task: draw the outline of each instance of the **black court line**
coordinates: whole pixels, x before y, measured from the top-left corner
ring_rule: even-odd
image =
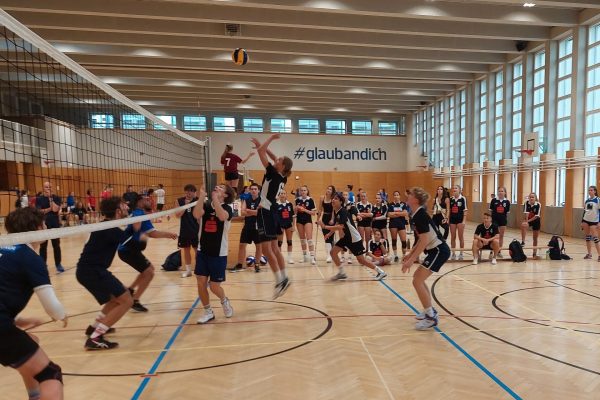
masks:
[[[554,282],[550,280],[545,280],[548,282],[567,289],[586,295],[597,299],[600,299],[600,296],[595,295],[576,289],[570,287],[559,283]]]
[[[432,285],[431,290],[433,299],[439,306],[442,309],[458,321],[467,326],[481,333],[498,341],[524,351],[574,368],[600,376],[600,371],[593,370],[549,356],[501,338],[480,328],[473,324],[466,321],[460,317],[455,315],[454,313],[442,304],[436,293],[436,286],[440,280],[456,271],[473,265],[472,263],[449,271],[438,277]]]

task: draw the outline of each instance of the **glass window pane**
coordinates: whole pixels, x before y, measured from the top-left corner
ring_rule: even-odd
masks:
[[[518,94],[522,92],[522,79],[518,79],[513,82],[513,95]]]
[[[503,123],[502,119],[496,119],[495,124],[495,133],[501,133],[503,128]]]
[[[587,65],[589,67],[596,65],[600,62],[600,45],[596,45],[596,46],[590,48],[588,52],[588,56]]]
[[[319,133],[319,120],[315,119],[299,119],[298,122],[298,127],[299,133]],[[418,132],[418,118],[416,118],[417,121],[416,128]]]
[[[557,118],[563,118],[567,117],[571,115],[571,98],[569,97],[559,100],[557,106]]]
[[[562,58],[570,54],[572,54],[573,38],[569,37],[559,42],[559,58]]]
[[[571,122],[569,118],[565,120],[557,122],[557,139],[569,139],[570,135],[570,126]]]
[[[589,111],[588,112],[600,109],[600,88],[588,92],[586,102],[586,111]]]
[[[110,129],[114,128],[114,116],[110,114],[90,114],[90,127],[93,128]]]
[[[571,79],[572,81],[571,77],[560,80],[558,83],[558,97],[562,97],[567,95],[571,95]]]
[[[522,116],[521,113],[518,113],[513,115],[512,126],[513,124],[513,130],[520,129],[521,127],[522,120]]]
[[[174,115],[158,115],[157,117],[168,124],[173,125],[171,126],[176,127],[176,116]],[[155,130],[166,130],[166,128],[162,125],[154,123],[153,125]]]
[[[206,117],[203,116],[187,115],[183,117],[183,129],[191,131],[207,131]]]
[[[533,103],[534,105],[543,104],[544,100],[544,87],[534,90],[533,99]]]
[[[588,74],[588,88],[591,88],[600,85],[600,66],[597,66],[589,71]]]
[[[514,63],[513,72],[513,78],[518,78],[522,76],[522,63],[520,62],[515,64]]]
[[[542,50],[535,54],[534,61],[534,69],[536,69],[540,68],[545,65],[545,51]]]
[[[513,144],[512,142],[513,147],[520,147],[521,145],[521,132],[520,130],[516,130],[514,131],[513,132]]]
[[[503,103],[497,103],[495,107],[495,115],[496,117],[500,117],[503,116]]]
[[[231,117],[214,117],[213,120],[213,127],[214,131],[227,132],[234,132],[236,128],[235,123],[235,118]]]
[[[352,121],[352,134],[371,134],[372,132],[372,121]],[[432,116],[432,121],[434,120]]]
[[[503,99],[503,89],[504,88],[500,87],[496,89],[495,94],[495,101],[497,102],[501,102]]]
[[[600,133],[600,113],[593,113],[595,114],[588,115],[586,118],[586,134],[593,134]]]
[[[140,114],[123,114],[122,117],[122,124],[121,124],[123,129],[146,129],[145,117]]]
[[[379,134],[382,135],[394,135],[398,134],[398,130],[397,123],[395,122],[385,122],[381,121],[378,123],[379,129]]]
[[[264,131],[263,126],[263,119],[257,118],[244,118],[243,121],[243,131],[246,132],[262,132]]]
[[[544,122],[544,105],[540,106],[534,107],[533,112],[533,124],[535,125],[540,124]]]
[[[513,112],[516,112],[521,111],[522,107],[522,95],[518,95],[513,98]]]
[[[598,149],[600,146],[600,136],[593,136],[595,137],[590,137],[586,139],[585,152],[586,150],[586,156],[591,156],[598,155]]]
[[[534,73],[534,87],[538,87],[539,86],[544,85],[545,74],[545,70],[539,70]]]
[[[600,24],[592,25],[589,29],[589,38],[588,42],[589,44],[593,44],[599,42],[600,42]]]
[[[559,78],[562,77],[569,75],[572,73],[572,59],[573,58],[569,57],[559,62],[558,74]]]
[[[346,121],[344,120],[326,120],[326,127],[325,132],[328,134],[345,134],[346,132]]]
[[[562,159],[566,158],[566,152],[571,149],[570,148],[570,143],[569,141],[566,141],[562,142],[558,142],[557,145],[557,149],[556,156],[558,159]]]
[[[271,119],[271,132],[280,133],[289,133],[292,131],[291,124],[291,119]]]

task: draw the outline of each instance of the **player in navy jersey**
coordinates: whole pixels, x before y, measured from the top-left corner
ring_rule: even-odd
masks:
[[[276,282],[274,296],[276,298],[282,295],[287,289],[289,285],[289,281],[285,267],[285,261],[277,244],[277,236],[279,232],[276,203],[278,195],[284,188],[291,171],[293,164],[292,160],[288,157],[276,157],[268,148],[272,141],[278,139],[282,136],[279,133],[271,135],[262,145],[256,138],[250,139],[254,145],[261,161],[266,170],[262,181],[261,200],[261,207],[257,215],[257,222],[263,253],[267,257],[269,265],[275,276]],[[274,165],[269,162],[269,158],[275,163]]]
[[[588,199],[586,199],[584,206],[584,212],[582,218],[581,226],[586,236],[585,237],[587,253],[584,259],[592,259],[592,242],[594,243],[598,256],[598,261],[600,261],[600,240],[598,236],[598,224],[600,220],[600,199],[598,198],[596,186],[590,186],[588,189]]]
[[[365,244],[370,240],[371,236],[371,225],[373,216],[371,203],[369,203],[366,192],[360,190],[359,195],[360,202],[356,203],[356,207],[358,211],[357,220],[357,227],[362,239]]]
[[[499,230],[497,225],[492,220],[491,212],[485,212],[483,218],[483,223],[477,226],[474,235],[472,248],[474,261],[472,262],[477,265],[480,260],[480,250],[489,250],[493,252],[491,262],[492,266],[497,264],[496,258],[500,248],[499,241]]]
[[[354,202],[349,200],[350,196],[350,192],[343,192],[344,203],[344,207],[345,207],[348,214],[348,218],[352,219],[356,226],[357,225],[356,221],[358,214],[358,210]],[[352,264],[352,254],[343,249],[340,254],[340,260],[342,264],[346,262],[348,264]]]
[[[367,248],[367,255],[375,265],[381,266],[390,264],[391,262],[389,255],[389,243],[386,239],[382,237],[382,232],[378,229],[373,229],[372,238],[369,242]]]
[[[162,238],[177,239],[177,235],[170,232],[156,230],[150,220],[147,220],[133,224],[128,225],[125,231],[124,238],[118,249],[119,258],[140,273],[138,275],[129,287],[129,291],[132,293],[134,301],[132,309],[137,312],[148,312],[147,308],[141,304],[139,300],[144,292],[148,287],[154,276],[154,267],[150,261],[144,256],[142,252],[146,247],[148,237],[153,238]],[[150,200],[147,196],[138,195],[135,202],[136,206],[131,215],[133,217],[141,216],[151,212],[152,208]]]
[[[415,230],[418,234],[419,239],[408,254],[403,258],[402,271],[407,273],[423,251],[427,256],[413,274],[413,284],[424,310],[415,317],[419,320],[414,327],[419,330],[424,330],[436,326],[438,322],[438,313],[432,306],[431,293],[425,281],[430,277],[433,272],[438,272],[450,256],[450,249],[427,213],[425,208],[430,195],[421,188],[415,187],[409,190],[407,202],[412,211],[412,218]]]
[[[371,211],[373,215],[372,223],[371,224],[372,230],[377,229],[381,231],[383,238],[387,240],[387,219],[388,207],[386,203],[382,197],[382,192],[376,194],[376,201],[374,205],[372,205]]]
[[[491,213],[492,218],[492,222],[498,226],[499,232],[499,248],[501,249],[503,245],[504,234],[507,224],[508,213],[510,212],[510,208],[511,204],[507,197],[507,192],[505,187],[498,187],[498,196],[491,199],[490,206],[489,206]],[[498,258],[503,258],[500,249],[497,255]]]
[[[44,309],[53,320],[61,320],[66,328],[67,318],[64,308],[57,298],[50,281],[46,264],[34,249],[40,243],[33,243],[0,247],[0,364],[16,369],[21,375],[30,399],[63,399],[62,373],[60,366],[52,362],[40,347],[37,338],[24,330],[44,323],[41,319],[19,316],[35,292]],[[29,207],[14,210],[5,218],[5,228],[9,234],[40,230],[44,228],[44,215],[38,210]]]
[[[60,228],[59,214],[61,210],[61,198],[55,194],[52,193],[52,186],[50,182],[44,182],[43,187],[43,194],[37,197],[35,205],[45,216],[45,224],[48,229]],[[62,257],[60,243],[60,238],[51,239],[53,250],[55,265],[57,273],[65,272],[61,262]],[[39,253],[45,263],[47,260],[47,252],[48,242],[45,241],[40,244]]]
[[[210,199],[195,206],[193,212],[194,217],[200,221],[199,246],[196,259],[195,275],[197,279],[198,293],[204,309],[203,315],[197,320],[197,324],[204,324],[215,318],[214,313],[210,305],[207,283],[210,288],[211,292],[217,296],[220,300],[225,317],[230,318],[233,314],[233,310],[227,297],[221,285],[225,280],[228,249],[228,233],[233,215],[232,203],[235,197],[235,192],[229,185],[220,185],[213,189]],[[206,194],[201,188],[199,198],[205,198]]]
[[[400,192],[395,190],[393,194],[394,198],[394,202],[388,205],[389,227],[392,245],[392,249],[394,254],[394,263],[399,261],[397,250],[397,242],[398,236],[400,237],[402,252],[403,256],[406,252],[408,246],[406,230],[406,220],[408,216],[407,206],[405,202],[401,201]]]
[[[334,185],[329,185],[326,190],[325,194],[321,197],[320,202],[320,206],[319,217],[324,226],[333,225],[333,209],[331,201],[332,196],[336,191]],[[330,254],[334,241],[334,236],[330,236],[329,238],[325,240],[325,245],[327,257],[326,260],[327,263],[331,263],[332,261]],[[326,235],[329,231],[324,227],[322,230],[323,235]]]
[[[294,205],[287,200],[287,194],[285,190],[282,190],[279,195],[277,205],[277,216],[279,220],[280,233],[278,236],[278,244],[280,251],[283,243],[283,236],[285,232],[287,246],[288,264],[295,264],[292,255],[292,243],[294,227],[294,221],[296,217],[294,211]]]
[[[176,213],[175,216],[180,219],[180,228],[178,240],[178,248],[183,252],[183,259],[184,269],[182,272],[182,278],[186,278],[192,276],[192,251],[196,249],[198,245],[198,236],[199,226],[198,222],[193,216],[192,211],[192,207]],[[184,188],[185,196],[178,198],[175,205],[176,208],[192,203],[199,200],[196,195],[197,191],[196,185],[188,184]]]
[[[461,193],[461,188],[458,184],[453,187],[453,195],[450,199],[450,218],[449,218],[451,238],[451,246],[455,250],[456,242],[456,237],[458,232],[459,245],[461,249],[458,256],[458,260],[463,260],[464,236],[464,231],[466,219],[466,215],[468,210],[466,198]],[[457,258],[454,250],[453,250],[451,258],[453,260]]]
[[[335,244],[332,249],[331,254],[334,263],[338,268],[338,273],[330,279],[334,281],[348,278],[338,255],[345,249],[350,251],[357,259],[360,264],[369,268],[376,272],[375,280],[383,280],[387,275],[383,270],[365,258],[366,251],[360,235],[346,209],[344,206],[344,195],[338,192],[333,195],[332,202],[335,224],[328,227],[329,232],[326,236],[332,236],[338,231],[340,239]],[[325,225],[319,220],[318,223],[322,228]]]
[[[313,226],[312,216],[317,214],[315,202],[309,195],[309,191],[307,186],[304,185],[300,187],[300,196],[295,200],[296,226],[300,241],[303,254],[303,262],[311,262],[312,265],[316,265],[315,250],[314,242],[312,238]]]
[[[116,227],[103,230],[92,232],[84,247],[77,264],[76,277],[79,283],[87,289],[102,307],[98,315],[86,331],[87,338],[84,347],[89,350],[103,350],[118,347],[118,343],[109,341],[104,338],[105,334],[115,332],[111,328],[133,306],[133,299],[130,293],[124,286],[108,269],[111,265],[120,243],[123,239],[124,231]],[[103,199],[100,204],[100,211],[105,221],[128,217],[128,208],[125,202],[119,197],[112,197],[107,199]]]
[[[538,238],[541,227],[541,206],[535,193],[530,193],[527,200],[524,205],[523,214],[524,218],[521,224],[521,232],[522,240],[521,244],[525,245],[526,234],[529,227],[532,229],[533,242],[533,246],[536,247],[538,242]],[[533,253],[533,258],[537,258],[537,249],[534,248]]]
[[[257,183],[252,183],[249,188],[250,198],[246,198],[241,204],[241,214],[244,218],[244,225],[240,234],[237,264],[229,271],[234,272],[242,271],[244,269],[243,265],[246,259],[246,255],[247,245],[254,243],[256,247],[255,253],[254,264],[247,265],[256,272],[260,272],[260,260],[262,256],[262,247],[260,243],[257,225],[257,214],[261,199],[259,195],[259,187]]]

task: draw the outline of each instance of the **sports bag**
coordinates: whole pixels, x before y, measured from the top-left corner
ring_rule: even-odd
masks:
[[[509,245],[509,252],[511,259],[515,262],[524,262],[528,259],[527,258],[523,250],[523,248],[521,244],[518,240],[514,239]]]

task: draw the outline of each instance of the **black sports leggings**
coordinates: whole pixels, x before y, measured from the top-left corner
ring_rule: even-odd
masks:
[[[449,233],[449,224],[447,223],[443,224],[442,222],[444,218],[442,214],[434,214],[432,220],[434,224],[439,228],[437,229],[443,228],[443,237],[445,241],[448,237]]]

